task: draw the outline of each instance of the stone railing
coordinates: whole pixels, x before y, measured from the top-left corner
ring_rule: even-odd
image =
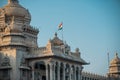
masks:
[[[6,45],[12,44],[15,45],[25,45],[25,42],[23,41],[19,41],[13,40],[15,41],[10,42],[12,41],[3,41],[1,45],[0,43],[1,46]]]
[[[52,48],[53,53],[61,54],[64,53],[64,49],[60,48],[62,47],[55,47],[57,46],[53,47]]]
[[[41,54],[45,53],[46,49],[46,47],[42,47],[38,48],[33,48],[30,50],[32,54],[38,54],[43,53]]]
[[[104,76],[92,73],[88,72],[84,72],[83,70],[82,75],[82,80],[107,80],[107,76]]]

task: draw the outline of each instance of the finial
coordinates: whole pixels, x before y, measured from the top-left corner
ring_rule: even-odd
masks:
[[[76,48],[76,52],[79,52],[79,48]]]
[[[116,55],[116,59],[118,57],[118,53],[116,53],[115,57]]]
[[[17,0],[8,0],[8,4],[11,3],[19,3],[19,1]]]
[[[57,32],[55,32],[55,37],[57,37]]]

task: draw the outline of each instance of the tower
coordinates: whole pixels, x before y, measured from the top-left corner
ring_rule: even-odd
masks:
[[[118,53],[116,53],[115,58],[112,59],[110,63],[109,70],[109,75],[111,80],[120,80],[120,58],[118,57]]]
[[[31,15],[30,15],[29,11],[20,5],[18,0],[8,0],[8,4],[6,5],[2,8],[0,8],[0,80],[20,80],[20,76],[18,76],[22,73],[19,71],[28,69],[27,70],[27,72],[29,68],[22,64],[25,63],[24,60],[24,55],[29,54],[29,52],[28,50],[33,47],[38,47],[37,44],[37,35],[39,31],[31,26],[30,23],[31,19]]]
[[[47,45],[42,47],[38,47],[37,42],[37,36],[39,31],[31,26],[30,24],[31,18],[29,11],[20,5],[18,0],[8,0],[8,4],[6,5],[2,8],[0,8],[0,80],[80,80],[81,78],[81,73],[83,69],[83,65],[87,65],[88,63],[81,58],[79,49],[77,48],[75,52],[72,52],[70,46],[58,37],[56,33],[53,39],[49,40]]]

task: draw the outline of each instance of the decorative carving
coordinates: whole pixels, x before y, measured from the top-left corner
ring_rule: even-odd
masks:
[[[51,46],[52,48],[51,44],[51,40],[49,40],[47,46],[46,47],[47,51],[45,52],[49,53],[52,53]]]
[[[4,14],[6,12],[4,10],[0,8],[0,15]]]
[[[1,65],[2,66],[10,66],[10,60],[8,56],[6,55],[3,59]]]
[[[70,53],[70,46],[67,44],[65,44],[65,53],[68,54]]]
[[[51,40],[52,45],[55,46],[59,46],[64,45],[63,41],[61,40],[57,37],[57,33],[55,33],[55,37]]]
[[[22,56],[20,66],[25,66],[26,64],[26,62],[23,54],[23,58]]]
[[[76,48],[76,53],[79,53],[79,48]]]
[[[11,3],[17,2],[18,3],[20,1],[16,0],[8,0],[8,3],[10,3],[13,2]]]

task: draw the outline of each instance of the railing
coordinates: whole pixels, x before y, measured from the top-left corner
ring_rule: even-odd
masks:
[[[39,48],[35,48],[31,49],[31,51],[33,54],[37,54],[44,53],[46,51],[46,47],[41,47]]]
[[[15,45],[25,45],[25,41],[21,41],[13,40],[15,41],[10,42],[12,41],[5,41],[1,42],[0,46],[12,44]]]

